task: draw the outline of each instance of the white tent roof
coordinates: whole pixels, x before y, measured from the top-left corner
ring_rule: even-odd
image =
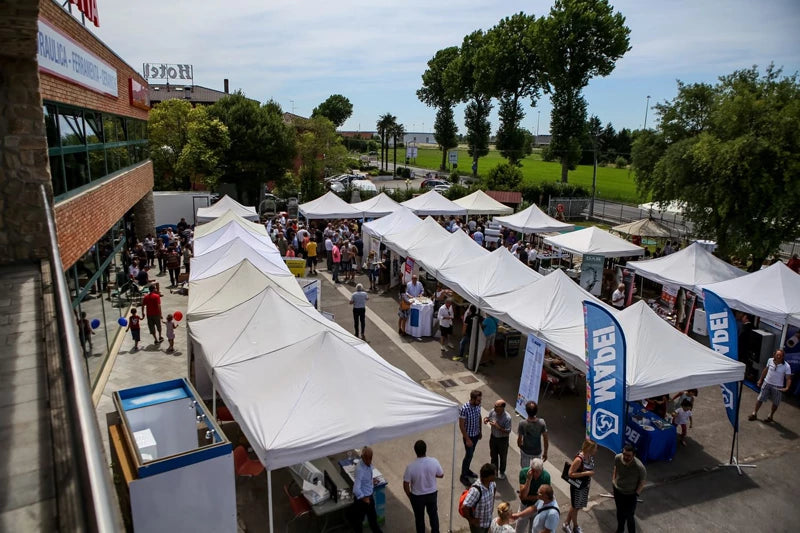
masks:
[[[513,209],[499,202],[481,190],[478,190],[473,193],[464,197],[454,200],[453,202],[467,210],[468,215],[476,214],[493,215],[507,215],[513,213]]]
[[[674,200],[664,204],[662,208],[658,202],[651,202],[638,205],[639,210],[655,211],[655,212],[671,214],[679,214],[683,213],[684,203],[678,200]]]
[[[733,279],[702,286],[720,296],[731,308],[753,314],[780,323],[800,323],[800,276],[787,267],[784,263],[778,262],[765,269]]]
[[[362,211],[352,205],[347,203],[334,193],[331,190],[324,195],[314,200],[299,205],[299,212],[308,219],[325,219],[348,218],[362,218]]]
[[[501,217],[497,217],[493,220],[508,228],[525,233],[542,233],[568,231],[574,229],[574,225],[565,223],[546,215],[537,205],[533,204],[524,210],[512,215]]]
[[[270,238],[260,233],[254,233],[248,228],[242,226],[235,221],[231,221],[217,230],[194,239],[193,244],[193,251],[195,257],[199,256],[216,249],[237,238],[254,248],[260,249],[262,248],[274,250],[275,254],[280,252]]]
[[[262,463],[269,471],[342,451],[423,431],[446,424],[454,423],[458,416],[458,405],[425,388],[395,368],[353,347],[339,337],[328,332],[317,332],[312,336],[284,348],[216,367],[214,371],[220,391]],[[264,376],[281,376],[266,382]],[[336,401],[335,409],[330,404],[334,397]]]
[[[625,334],[627,348],[626,369],[627,389],[626,396],[629,401],[640,400],[660,394],[744,380],[744,364],[716,352],[681,333],[661,318],[644,302],[640,301],[618,313],[616,317]]]
[[[381,238],[385,235],[402,231],[412,228],[422,223],[422,220],[411,210],[399,204],[400,209],[391,214],[373,221],[362,224],[362,232]]]
[[[674,233],[670,228],[659,222],[651,218],[646,218],[640,220],[618,225],[611,228],[614,231],[628,235],[632,235],[644,237],[661,238],[669,237]]]
[[[694,243],[689,246],[674,253],[656,259],[628,262],[627,267],[635,270],[637,274],[662,284],[666,283],[680,286],[698,293],[701,285],[719,282],[739,277],[747,273],[723,261],[715,256],[698,243]]]
[[[442,227],[431,217],[427,217],[420,224],[391,233],[383,234],[383,240],[386,245],[404,257],[409,257],[409,249],[418,244],[428,242],[437,242],[441,241],[446,237],[450,236],[450,233]]]
[[[208,207],[202,207],[197,209],[196,219],[198,223],[208,222],[224,215],[227,211],[231,211],[248,220],[255,221],[259,220],[255,207],[243,205],[226,195],[213,205]]]
[[[224,228],[228,224],[232,222],[239,225],[252,233],[268,236],[266,228],[261,224],[251,222],[229,210],[219,217],[207,223],[196,226],[194,230],[194,240]]]
[[[190,264],[190,281],[195,281],[207,278],[228,269],[246,259],[252,263],[257,269],[265,274],[275,276],[288,276],[292,275],[279,253],[268,248],[254,248],[237,238],[211,251],[192,258]]]
[[[383,192],[362,202],[350,204],[353,207],[362,212],[362,216],[368,218],[373,218],[382,217],[390,214],[402,209],[402,206]]]
[[[583,311],[583,300],[591,301],[615,314],[615,310],[583,289],[558,268],[552,273],[535,282],[513,292],[485,298],[494,315],[524,333],[533,333],[547,342],[551,349],[563,357],[569,364],[583,372],[588,368],[585,362],[585,341]]]
[[[282,290],[295,299],[295,303],[299,305],[308,305],[307,299],[302,289],[295,278],[289,274],[285,276],[266,275],[248,260],[245,259],[231,267],[212,276],[196,281],[190,281],[187,316],[187,320],[192,321],[211,317],[228,310],[258,295],[268,287],[275,287]]]
[[[407,249],[407,254],[421,264],[426,271],[438,276],[438,272],[445,264],[463,265],[489,254],[488,250],[480,246],[463,231],[458,231],[450,233],[442,228],[442,234],[418,242]]]
[[[491,296],[498,296],[516,291],[542,278],[540,274],[527,266],[514,256],[505,247],[501,247],[496,250],[470,261],[461,263],[449,262],[438,272],[438,278],[446,285],[452,288],[470,302],[487,311],[494,311],[484,299]]]
[[[545,237],[544,242],[554,247],[573,253],[582,255],[591,254],[602,255],[606,257],[619,257],[643,255],[644,249],[609,233],[599,228],[593,226],[584,229],[552,237]]]
[[[428,192],[406,201],[400,204],[410,209],[420,216],[431,215],[467,215],[467,210],[459,205],[449,200],[434,190]]]

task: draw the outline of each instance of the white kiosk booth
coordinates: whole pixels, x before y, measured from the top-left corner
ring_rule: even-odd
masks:
[[[237,526],[235,480],[232,447],[187,379],[177,379],[114,392],[113,399],[117,411],[108,415],[109,441],[117,487],[124,519],[128,530],[147,532],[186,532],[207,531],[235,533]]]

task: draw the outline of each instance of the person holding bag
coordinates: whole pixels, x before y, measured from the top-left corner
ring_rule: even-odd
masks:
[[[582,530],[578,524],[577,520],[578,510],[586,508],[588,501],[588,496],[591,482],[591,478],[595,473],[594,457],[597,450],[597,443],[590,440],[585,440],[582,445],[581,450],[575,457],[567,470],[567,480],[570,485],[570,500],[571,506],[565,522],[561,528],[567,533],[582,533]],[[571,482],[574,480],[582,480],[586,480],[582,487],[577,487]]]

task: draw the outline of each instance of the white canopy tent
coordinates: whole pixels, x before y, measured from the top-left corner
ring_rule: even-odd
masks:
[[[644,249],[609,233],[599,228],[593,226],[584,229],[560,235],[545,238],[544,242],[556,248],[575,254],[583,255],[590,254],[601,255],[605,257],[622,257],[644,255]]]
[[[449,200],[434,190],[430,191],[400,204],[410,209],[419,216],[431,215],[435,216],[442,215],[467,215],[467,210],[459,205]]]
[[[513,208],[505,205],[492,198],[480,189],[471,194],[452,201],[466,210],[467,215],[509,215],[513,212]]]
[[[431,217],[427,217],[418,225],[383,235],[383,242],[390,248],[403,257],[408,257],[410,248],[418,244],[442,241],[451,234]]]
[[[253,248],[237,237],[231,241],[213,250],[192,258],[190,265],[190,281],[197,281],[217,274],[245,260],[251,262],[257,269],[265,274],[273,276],[293,276],[286,265],[279,253],[268,248]]]
[[[261,224],[251,222],[229,210],[219,217],[207,223],[196,226],[194,230],[194,239],[196,240],[211,233],[218,231],[231,223],[235,223],[239,225],[243,228],[252,233],[268,237],[267,229]]]
[[[559,221],[547,215],[537,205],[533,204],[524,210],[509,216],[495,217],[494,221],[499,223],[506,227],[526,234],[533,233],[544,233],[570,231],[574,229],[574,225]]]
[[[675,232],[668,227],[651,218],[646,218],[640,220],[618,225],[611,228],[612,230],[622,234],[654,238],[664,238],[671,237]]]
[[[662,205],[658,202],[651,202],[638,205],[638,209],[667,214],[681,214],[683,211],[684,205],[683,201],[673,200]]]
[[[268,275],[261,271],[249,260],[245,259],[225,270],[200,280],[190,281],[187,316],[188,322],[211,317],[228,310],[254,297],[269,287],[275,287],[283,291],[290,296],[288,300],[298,305],[307,305],[308,301],[302,289],[295,278],[290,275],[282,276]]]
[[[362,216],[366,218],[377,218],[389,215],[401,209],[401,205],[384,193],[382,193],[361,202],[350,204],[353,207],[362,212]]]
[[[193,244],[193,251],[195,257],[199,256],[216,249],[236,239],[240,239],[249,246],[258,249],[272,249],[275,253],[279,253],[277,248],[270,238],[258,232],[256,233],[234,221],[232,221],[215,231],[194,239]]]
[[[640,301],[618,313],[616,317],[625,334],[627,350],[626,367],[626,378],[627,384],[626,399],[631,402],[662,394],[744,380],[745,365],[712,350],[681,333],[656,314],[645,302]]]
[[[450,233],[443,229],[444,233],[436,238],[432,238],[420,241],[408,248],[407,253],[428,272],[437,277],[441,268],[446,264],[463,265],[489,254],[488,250],[480,246],[463,231],[458,231]]]
[[[213,205],[208,207],[197,208],[196,219],[198,223],[202,223],[209,222],[222,216],[229,210],[245,219],[252,221],[258,221],[259,217],[254,206],[245,206],[241,204],[227,195],[225,195]]]
[[[422,223],[422,220],[414,212],[400,204],[400,209],[391,214],[373,221],[362,224],[362,231],[366,234],[374,236],[380,240],[386,235],[410,229]]]
[[[780,324],[800,324],[800,276],[783,263],[778,262],[762,270],[729,280],[702,286],[712,291],[722,298],[731,308],[752,314]]]
[[[737,278],[747,273],[723,261],[715,256],[698,243],[694,243],[689,246],[676,252],[663,257],[648,260],[628,262],[626,266],[635,270],[636,274],[659,283],[677,285],[697,293],[701,292],[699,286]]]
[[[492,310],[492,314],[525,334],[532,333],[546,341],[552,350],[560,355],[571,365],[582,372],[586,372],[584,323],[583,316],[583,300],[589,300],[617,315],[617,311],[584,290],[561,270],[557,270],[539,280],[515,291],[495,296],[486,296],[485,300]]]
[[[438,272],[437,276],[446,285],[454,290],[471,303],[488,312],[495,310],[486,302],[485,298],[502,295],[514,292],[541,279],[542,275],[527,266],[514,256],[503,246],[494,251],[472,260],[465,262],[448,262]]]
[[[330,191],[324,195],[314,200],[299,205],[299,213],[303,215],[306,219],[327,219],[350,218],[362,218],[362,211],[344,201],[337,195],[334,192]]]

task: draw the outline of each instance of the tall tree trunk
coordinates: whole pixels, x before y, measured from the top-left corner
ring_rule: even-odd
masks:
[[[561,183],[568,183],[568,175],[569,167],[568,156],[564,156],[566,157],[562,157],[561,166],[562,164],[561,173]]]
[[[446,163],[447,149],[444,147],[442,147],[442,159],[440,167],[441,172],[446,170]]]
[[[393,172],[393,176],[396,176],[396,171],[397,149],[397,138],[395,135],[393,138],[393,167],[394,165]]]

